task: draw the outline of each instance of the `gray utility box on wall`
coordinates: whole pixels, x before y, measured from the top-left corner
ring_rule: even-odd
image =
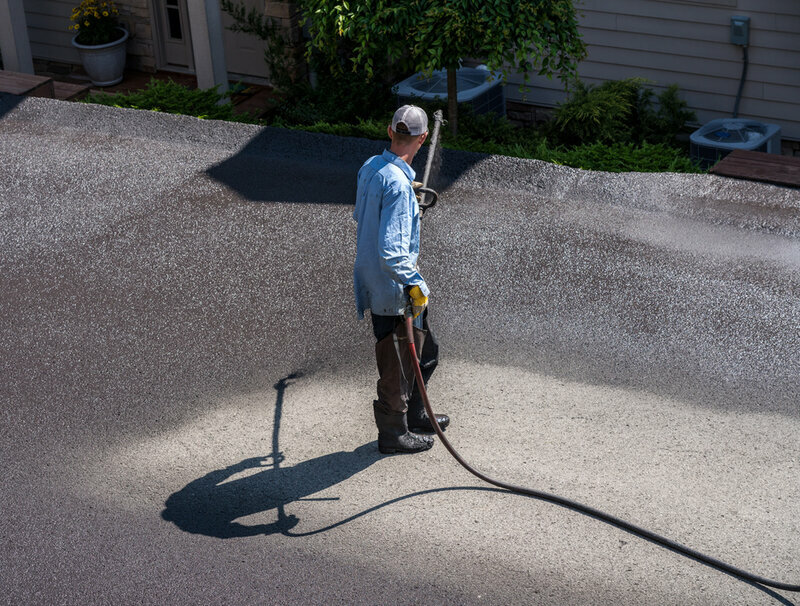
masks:
[[[458,103],[468,103],[472,105],[473,111],[477,114],[495,113],[499,115],[505,115],[505,101],[502,81],[483,66],[475,68],[459,68],[456,73],[457,85],[457,97]],[[415,74],[395,85],[394,90],[400,105],[421,100],[425,101],[442,100],[447,99],[447,74],[445,70],[436,70],[428,77],[421,73]]]
[[[745,16],[733,16],[731,19],[730,43],[737,45],[746,46],[749,44],[749,30],[750,18]]]
[[[781,130],[778,125],[763,123],[752,120],[737,118],[723,118],[710,121],[690,135],[690,154],[693,159],[699,162],[702,168],[707,168],[714,164],[735,149],[739,149],[777,154],[781,154]]]

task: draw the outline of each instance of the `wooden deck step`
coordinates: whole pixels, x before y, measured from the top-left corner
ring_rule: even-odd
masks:
[[[755,180],[796,187],[800,187],[800,158],[782,155],[736,149],[729,154],[713,167],[710,172],[718,175],[743,179]]]
[[[70,83],[66,82],[54,81],[54,95],[56,99],[72,101],[80,99],[86,96],[92,87],[89,85]]]
[[[14,72],[6,70],[0,70],[0,91],[17,95],[54,98],[55,94],[52,78],[24,73]]]

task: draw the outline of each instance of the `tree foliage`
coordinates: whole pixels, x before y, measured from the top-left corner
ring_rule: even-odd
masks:
[[[407,71],[429,72],[444,68],[453,73],[460,60],[469,57],[481,58],[492,71],[506,74],[510,69],[521,73],[526,81],[532,73],[549,76],[557,74],[566,81],[575,77],[578,62],[585,56],[585,47],[578,31],[576,12],[572,0],[303,0],[302,5],[310,24],[311,41],[309,47],[334,58],[339,53],[339,61],[332,64],[341,70],[349,62],[352,68],[362,67],[369,76],[381,66],[392,63]],[[454,122],[455,99],[450,98],[450,121]],[[341,57],[343,41],[348,49],[347,56]]]
[[[389,61],[403,64],[407,68],[428,72],[455,66],[464,57],[479,57],[494,71],[518,70],[527,78],[535,68],[539,74],[550,76],[557,72],[567,78],[575,74],[577,63],[585,54],[585,48],[578,32],[576,16],[572,0],[426,0],[303,0],[305,15],[311,20],[312,46],[323,52],[331,52],[338,48],[341,38],[353,41],[353,53],[349,60],[354,64],[366,66],[369,74],[376,63]]]

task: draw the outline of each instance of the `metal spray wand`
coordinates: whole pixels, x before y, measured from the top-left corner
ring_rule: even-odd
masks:
[[[434,157],[438,143],[440,128],[444,122],[442,110],[436,110],[434,113],[434,125],[427,157],[422,183],[418,187],[416,183],[414,188],[417,193],[421,194],[420,205],[422,212],[435,205],[439,195],[433,190],[427,187],[428,179],[429,179]],[[426,204],[426,198],[428,194],[434,198],[431,202]]]

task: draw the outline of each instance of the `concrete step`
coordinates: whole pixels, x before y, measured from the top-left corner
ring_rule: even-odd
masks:
[[[55,96],[55,91],[52,78],[24,73],[14,72],[6,70],[0,70],[0,91],[17,95],[54,98]]]
[[[54,94],[57,99],[70,101],[82,99],[89,93],[91,86],[87,84],[78,84],[66,82],[54,81]]]

